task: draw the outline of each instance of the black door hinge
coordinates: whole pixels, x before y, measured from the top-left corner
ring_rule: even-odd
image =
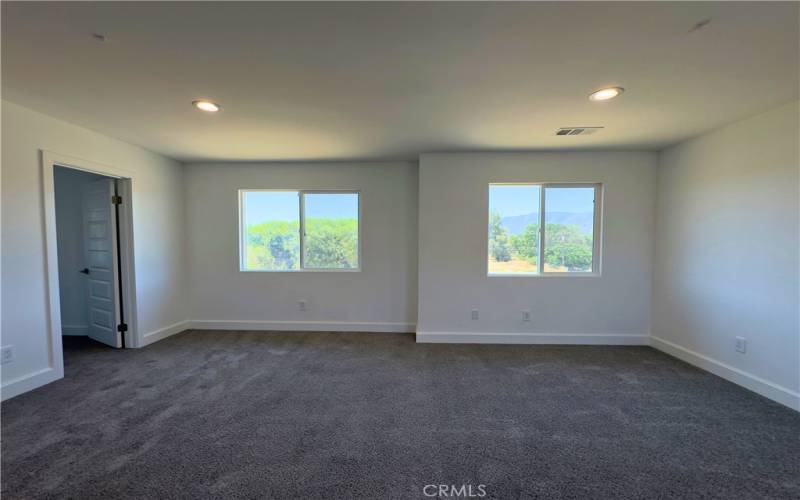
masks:
[[[122,203],[122,197],[117,195],[113,195],[111,198],[112,205],[113,204],[118,205]]]
[[[117,331],[120,332],[127,332],[128,330],[128,326],[126,323],[122,323],[117,326]]]

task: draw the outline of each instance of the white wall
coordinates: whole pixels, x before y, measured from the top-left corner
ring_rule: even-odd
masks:
[[[193,326],[201,328],[366,330],[413,331],[416,315],[416,253],[417,167],[415,163],[395,162],[391,163],[191,164],[185,165],[187,227]],[[362,272],[243,273],[239,271],[238,222],[238,190],[243,188],[288,189],[356,189],[361,191],[362,217]],[[307,300],[307,312],[298,311],[299,300]]]
[[[640,152],[620,153],[594,152],[590,153],[514,153],[424,154],[420,158],[419,225],[419,330],[423,340],[454,340],[532,342],[592,342],[595,334],[597,343],[646,343],[650,324],[651,268],[652,264],[656,154]],[[487,185],[493,182],[541,182],[599,182],[604,184],[604,203],[602,275],[598,277],[486,277]],[[522,309],[532,310],[532,322],[522,322]],[[578,337],[525,335],[532,334],[582,334]],[[473,308],[479,309],[480,319],[474,322],[469,316]]]
[[[656,346],[774,398],[800,409],[800,340],[798,280],[798,228],[800,208],[798,204],[798,145],[800,134],[798,126],[798,103],[794,102],[699,137],[663,151],[659,158],[653,333]],[[734,343],[737,336],[745,337],[748,343],[746,355],[736,352]]]
[[[186,319],[185,288],[182,168],[180,164],[145,150],[2,100],[2,297],[2,322],[1,345],[14,345],[15,360],[2,366],[3,399],[53,379],[49,367],[47,288],[45,269],[44,224],[40,149],[121,167],[134,173],[133,196],[137,308],[139,330],[145,333],[155,332]]]
[[[64,335],[88,335],[87,279],[78,271],[86,266],[84,250],[82,196],[84,184],[103,178],[97,174],[56,166],[54,174],[57,237],[61,315],[62,331]]]

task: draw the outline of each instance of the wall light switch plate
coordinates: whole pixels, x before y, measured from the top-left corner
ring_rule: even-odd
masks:
[[[477,309],[473,309],[471,312],[471,319],[474,320],[478,320],[479,318],[479,313]]]
[[[304,300],[302,300],[298,302],[298,310],[301,311],[306,311],[307,309],[307,302]]]
[[[742,353],[746,353],[747,347],[747,342],[745,338],[743,337],[736,337],[735,342],[735,347],[736,351]]]
[[[531,320],[531,311],[529,310],[523,310],[522,313],[522,321],[525,322],[530,322]]]

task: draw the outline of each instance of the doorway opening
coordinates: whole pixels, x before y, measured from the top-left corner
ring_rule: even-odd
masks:
[[[81,345],[74,337],[87,338],[114,348],[123,348],[130,345],[126,340],[127,327],[122,284],[122,260],[120,248],[121,240],[119,230],[119,208],[122,198],[120,194],[120,179],[64,166],[56,165],[54,169],[54,182],[59,294],[59,304],[61,312],[61,334],[63,347]]]
[[[54,381],[64,376],[64,339],[81,340],[100,349],[106,348],[139,347],[143,345],[137,322],[133,221],[133,172],[123,168],[94,162],[41,149],[45,237],[48,316],[49,367],[42,372]],[[71,197],[71,201],[63,203],[62,196]],[[68,177],[74,185],[70,189],[70,181],[61,182]],[[62,327],[62,301],[65,320]]]
[[[46,255],[49,366],[41,372],[50,381],[64,377],[64,338],[81,339],[100,349],[143,346],[137,326],[135,267],[133,236],[133,208],[132,201],[134,173],[130,170],[40,149],[42,164],[42,199],[44,206],[44,236]],[[79,239],[81,243],[72,245],[73,259],[66,258],[67,244],[59,241],[59,230],[63,238]],[[74,189],[64,188],[60,178],[76,173],[85,175],[74,177]],[[62,192],[73,191],[72,209],[65,209],[61,199]],[[85,298],[84,315],[73,315],[75,305]],[[62,295],[65,310],[70,309],[63,328],[61,319]],[[66,221],[67,211],[72,212],[72,222]],[[62,290],[60,275],[64,276],[65,285]],[[59,177],[57,194],[56,175]]]

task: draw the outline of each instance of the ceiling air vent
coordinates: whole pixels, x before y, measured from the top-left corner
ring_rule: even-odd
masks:
[[[556,131],[555,135],[562,136],[590,135],[604,128],[602,127],[562,127]]]

